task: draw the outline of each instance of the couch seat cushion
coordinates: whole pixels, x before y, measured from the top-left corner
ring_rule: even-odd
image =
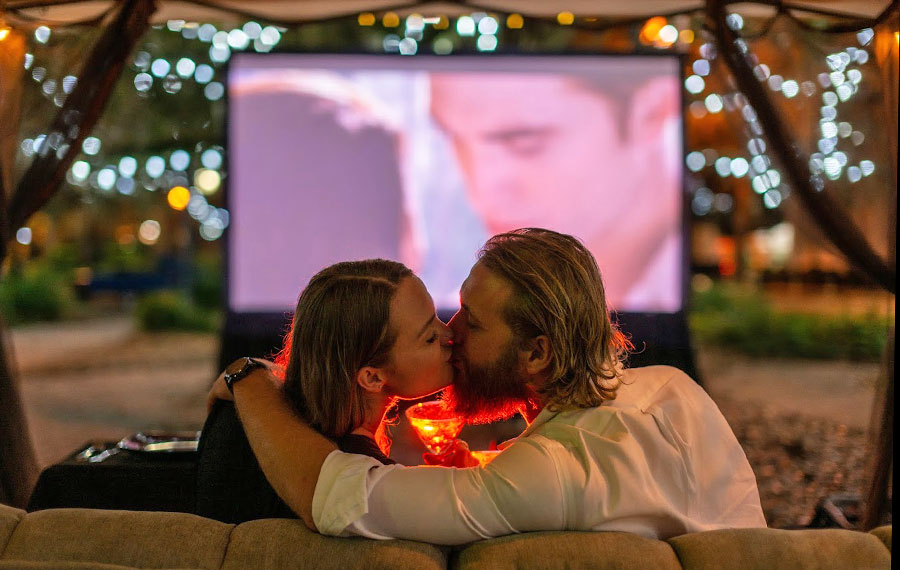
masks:
[[[758,529],[729,529],[684,535],[669,539],[685,570],[822,570],[826,569],[843,570],[889,570],[891,566],[891,555],[878,538],[868,533],[836,529],[798,530]]]
[[[429,544],[402,540],[373,540],[361,538],[344,538],[328,537],[312,532],[299,520],[277,519],[265,519],[245,522],[234,528],[222,570],[242,570],[250,568],[261,570],[290,568],[300,570],[308,569],[323,570],[444,570],[446,566],[446,550]]]
[[[184,513],[75,509],[50,509],[30,513],[21,520],[9,540],[0,560],[47,562],[86,562],[150,569],[168,569],[177,568],[215,570],[220,569],[233,525],[223,523]]]
[[[554,532],[531,532],[472,543],[464,549],[453,553],[450,568],[461,570],[488,569],[495,570],[632,570],[637,569],[680,570],[681,566],[671,547],[665,542],[644,538],[634,534],[618,532]]]

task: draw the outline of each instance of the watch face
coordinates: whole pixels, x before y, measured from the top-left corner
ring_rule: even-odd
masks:
[[[242,370],[245,366],[251,362],[248,357],[244,357],[237,360],[232,363],[226,368],[225,373],[227,375],[232,375],[236,374]]]

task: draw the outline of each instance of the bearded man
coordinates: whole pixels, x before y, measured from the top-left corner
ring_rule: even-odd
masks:
[[[234,399],[248,437],[262,469],[283,500],[313,529],[327,535],[409,539],[440,544],[458,544],[520,532],[544,530],[617,530],[660,539],[703,530],[765,526],[755,477],[737,440],[720,411],[700,386],[678,369],[662,366],[628,369],[622,364],[627,342],[610,321],[599,268],[588,250],[574,237],[547,230],[530,228],[497,235],[487,241],[461,290],[461,308],[451,321],[455,375],[451,401],[470,421],[485,422],[521,412],[529,427],[487,465],[468,468],[384,465],[368,457],[344,453],[293,415],[264,369],[255,371],[234,388]],[[218,380],[212,395],[226,395]]]

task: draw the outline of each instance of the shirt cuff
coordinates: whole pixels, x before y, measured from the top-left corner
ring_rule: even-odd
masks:
[[[368,512],[368,496],[367,477],[369,469],[383,465],[373,458],[363,455],[346,453],[336,450],[327,455],[320,471],[314,494],[312,506],[313,519],[320,534],[336,536],[340,535],[346,527],[358,520]]]

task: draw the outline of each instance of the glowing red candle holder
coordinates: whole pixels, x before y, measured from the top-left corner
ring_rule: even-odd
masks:
[[[418,403],[408,408],[405,413],[414,431],[425,446],[429,453],[436,455],[442,455],[450,451],[463,425],[463,419],[457,416],[440,401],[431,401]]]

